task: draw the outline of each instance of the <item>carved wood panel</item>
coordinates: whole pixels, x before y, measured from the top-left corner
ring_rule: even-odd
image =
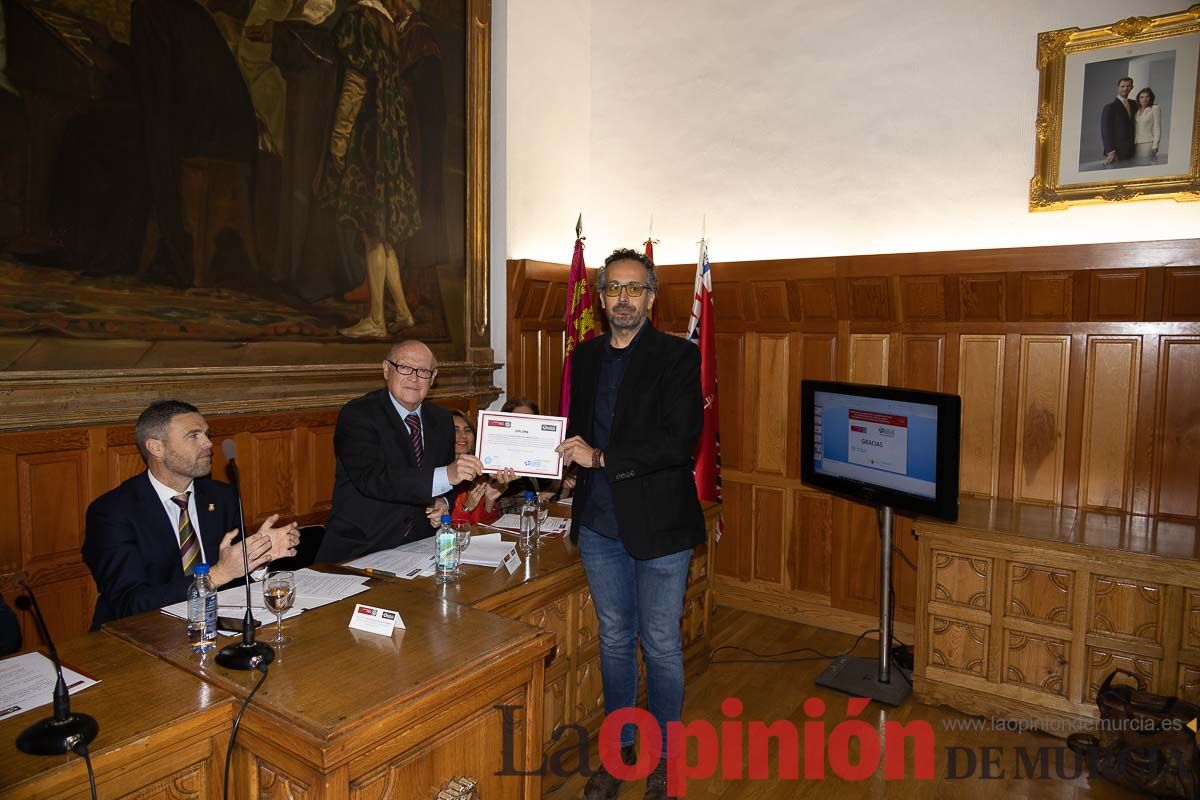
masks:
[[[752,381],[756,376],[747,375],[745,369],[745,336],[741,334],[723,333],[718,331],[715,338],[717,359],[722,466],[726,469],[739,470],[745,468],[744,450],[745,444],[746,410],[750,405],[745,399],[750,391]]]
[[[888,369],[889,337],[885,334],[852,334],[850,338],[849,353],[849,378],[852,382],[884,385],[888,384]]]
[[[780,488],[755,486],[753,491],[754,569],[753,578],[781,585],[783,580],[783,558],[785,515],[785,491]]]
[[[1043,622],[1070,628],[1074,579],[1073,573],[1036,565],[1012,562],[1007,565],[1007,595],[1006,612],[1009,616]]]
[[[1091,283],[1090,318],[1099,321],[1132,321],[1144,319],[1146,285],[1145,272],[1141,270],[1133,271],[1107,270],[1091,272]]]
[[[944,277],[939,275],[925,276],[902,276],[900,280],[901,306],[904,319],[910,321],[940,321],[946,318],[944,283]]]
[[[295,490],[297,465],[295,457],[296,443],[296,433],[294,429],[249,434],[250,448],[249,456],[253,463],[246,486],[248,496],[260,519],[276,513],[283,515],[297,513]]]
[[[546,743],[551,742],[553,733],[559,726],[567,724],[569,708],[568,686],[572,675],[569,669],[554,678],[547,677],[544,685],[543,698],[543,732],[541,742]]]
[[[1080,484],[1080,504],[1092,508],[1122,509],[1126,506],[1131,487],[1134,439],[1137,425],[1137,401],[1139,386],[1141,340],[1137,337],[1090,337],[1088,342]]]
[[[839,319],[839,311],[836,298],[835,282],[831,280],[801,280],[794,282],[800,299],[804,321],[830,321]]]
[[[1176,267],[1167,269],[1165,275],[1164,306],[1163,318],[1167,320],[1184,320],[1200,318],[1200,269],[1193,267]]]
[[[209,795],[208,774],[208,764],[198,763],[189,766],[159,780],[138,789],[123,796],[123,800],[207,800]]]
[[[793,319],[788,301],[786,282],[782,280],[756,280],[749,283],[753,306],[753,315],[756,320],[762,322],[786,322]],[[799,319],[799,312],[794,317]]]
[[[827,495],[805,491],[795,491],[788,559],[789,587],[796,590],[828,594],[830,590],[830,571],[832,524],[832,499]]]
[[[332,508],[332,495],[335,478],[335,457],[333,443],[335,426],[328,425],[307,428],[307,463],[301,466],[307,469],[307,484],[309,499],[307,507],[299,509],[302,512],[327,511]]]
[[[144,462],[136,445],[126,445],[110,446],[107,450],[108,465],[105,490],[114,488],[124,481],[143,471],[146,467]]]
[[[960,319],[967,321],[1004,321],[1006,317],[1006,302],[1005,279],[1003,274],[974,274],[958,276],[958,290],[960,306]]]
[[[573,689],[574,705],[571,722],[582,724],[596,715],[603,714],[604,706],[603,689],[601,679],[599,657],[598,653],[594,657],[577,664],[573,674],[574,685]]]
[[[255,780],[257,790],[253,795],[261,800],[307,800],[313,796],[313,788],[307,783],[295,776],[288,774],[275,765],[269,763],[256,755],[251,755],[256,773]]]
[[[572,602],[575,608],[574,654],[578,654],[587,646],[598,639],[598,620],[590,593],[586,588],[575,593]]]
[[[68,450],[55,452],[18,455],[16,461],[20,519],[21,558],[25,569],[33,573],[49,570],[79,561],[79,549],[82,545],[88,490],[88,454],[86,450]]]
[[[929,663],[961,673],[983,677],[987,676],[988,629],[984,626],[934,616],[930,619]]]
[[[802,356],[801,377],[806,379],[823,380],[835,380],[838,374],[837,365],[837,337],[832,334],[806,334],[801,337],[802,349]]]
[[[1072,274],[1067,272],[1038,273],[1034,272],[1025,272],[1021,274],[1022,284],[1022,315],[1024,319],[1036,321],[1069,321],[1072,317]]]
[[[1060,503],[1062,496],[1062,474],[1065,451],[1066,410],[1070,352],[1070,336],[1022,336],[1020,363],[1020,379],[1017,402],[1017,449],[1013,496],[1016,500],[1047,503]]]
[[[993,564],[992,559],[941,551],[933,551],[933,569],[931,577],[930,596],[932,600],[987,611],[991,610],[991,579]]]
[[[890,294],[890,280],[884,277],[870,277],[868,278],[849,279],[850,318],[855,321],[873,321],[877,322],[888,321],[892,318]]]
[[[1088,666],[1086,700],[1095,701],[1100,687],[1109,674],[1118,669],[1132,673],[1142,678],[1144,682],[1143,687],[1148,691],[1158,691],[1158,675],[1162,664],[1158,660],[1136,655],[1114,651],[1106,648],[1088,647]],[[1136,686],[1136,682],[1127,676],[1119,675],[1113,679],[1113,684],[1127,684]]]
[[[1156,513],[1195,517],[1200,511],[1200,402],[1200,337],[1164,337],[1160,339],[1159,384],[1159,407],[1155,435],[1155,451],[1158,457],[1155,472],[1156,494],[1152,507]]]
[[[705,624],[706,616],[704,612],[706,600],[706,594],[702,592],[689,596],[685,600],[681,616],[681,635],[682,645],[684,650],[701,639],[706,632]]]
[[[1004,356],[1005,340],[1003,335],[962,335],[959,345],[959,376],[958,391],[962,399],[960,466],[960,490],[965,493],[993,496],[997,493],[999,479],[1004,385]]]
[[[539,608],[521,617],[520,621],[553,632],[556,638],[556,644],[547,662],[547,667],[560,657],[567,657],[573,653],[574,637],[570,636],[569,617],[570,598],[562,597],[555,602]]]
[[[906,334],[901,336],[901,385],[907,388],[935,391],[942,391],[943,385],[945,335]]]
[[[1090,611],[1088,625],[1089,632],[1100,633],[1157,643],[1162,629],[1163,589],[1161,585],[1116,577],[1095,575],[1092,579]]]
[[[1189,702],[1200,704],[1200,666],[1181,664],[1178,671],[1178,686],[1176,695]]]
[[[1007,630],[1005,630],[1002,682],[1021,685],[1044,692],[1062,696],[1066,696],[1066,678],[1069,662],[1069,642],[1054,638]]]
[[[1200,591],[1193,589],[1187,589],[1184,596],[1184,613],[1185,617],[1183,627],[1184,634],[1183,646],[1189,648],[1200,648]]]

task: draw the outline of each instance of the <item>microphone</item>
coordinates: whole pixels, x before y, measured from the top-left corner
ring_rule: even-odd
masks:
[[[57,673],[57,680],[53,693],[53,716],[34,723],[19,734],[16,743],[20,751],[33,755],[60,755],[69,752],[86,753],[87,745],[94,740],[99,731],[99,725],[94,718],[86,714],[71,712],[69,693],[63,674],[61,662],[31,587],[23,578],[17,582],[26,594],[17,601],[18,608],[31,610],[40,634],[44,641]]]
[[[244,569],[244,581],[246,593],[246,611],[244,616],[242,641],[228,645],[220,650],[215,658],[216,663],[229,669],[242,670],[251,670],[270,663],[275,657],[274,649],[268,644],[255,641],[254,621],[251,607],[252,601],[250,583],[250,573],[246,540],[248,535],[245,527],[239,473],[236,462],[236,443],[231,439],[227,439],[222,442],[222,450],[227,461],[227,470],[237,497],[239,526]]]

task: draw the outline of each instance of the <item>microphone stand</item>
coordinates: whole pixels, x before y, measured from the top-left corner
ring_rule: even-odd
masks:
[[[63,674],[60,659],[31,588],[25,580],[20,580],[19,584],[25,592],[39,632],[45,642],[57,674],[57,680],[53,693],[53,716],[34,723],[19,734],[16,743],[20,751],[33,755],[58,755],[70,752],[86,752],[87,745],[98,735],[99,725],[91,715],[71,712],[69,693]]]
[[[222,443],[223,451],[228,461],[228,468],[237,497],[246,594],[246,609],[243,624],[243,636],[241,641],[222,648],[215,657],[216,663],[228,669],[247,671],[270,663],[275,657],[274,649],[266,643],[255,641],[255,631],[251,605],[250,573],[246,540],[247,532],[245,527],[240,486],[240,477],[236,462],[236,447],[231,439]]]

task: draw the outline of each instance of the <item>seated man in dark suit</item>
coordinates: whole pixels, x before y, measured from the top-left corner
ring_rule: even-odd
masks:
[[[148,469],[93,501],[88,509],[82,556],[92,572],[99,591],[92,627],[93,631],[106,622],[186,600],[195,564],[208,563],[213,583],[218,587],[242,579],[245,573],[240,544],[236,544],[238,509],[236,493],[226,484],[211,480],[212,447],[206,422],[194,406],[177,401],[162,401],[152,404],[138,418],[135,435]],[[294,523],[276,527],[278,515],[271,515],[247,542],[251,571],[276,558],[293,555],[300,536]]]
[[[340,411],[334,437],[336,472],[331,515],[317,558],[319,562],[345,561],[430,536],[442,513],[448,513],[447,495],[455,484],[474,479],[482,470],[481,461],[472,454],[454,455],[454,428],[449,411],[425,399],[437,372],[434,353],[422,343],[411,339],[394,346],[383,363],[386,387],[351,401]]]

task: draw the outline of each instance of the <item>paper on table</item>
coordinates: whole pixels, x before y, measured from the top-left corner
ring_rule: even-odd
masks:
[[[571,519],[558,517],[547,517],[541,521],[540,529],[543,534],[560,534],[570,529]],[[520,530],[520,515],[510,513],[502,516],[490,525],[493,527],[516,531]]]
[[[505,541],[500,534],[486,534],[488,535],[473,536],[468,547],[460,556],[461,563],[488,567],[498,567],[506,556],[516,547],[512,541]]]
[[[346,563],[346,566],[376,572],[394,577],[415,578],[434,574],[436,567],[432,545],[429,540],[419,540],[394,549],[379,551]]]
[[[310,569],[301,569],[294,573],[297,597],[326,599],[330,601],[340,600],[366,590],[365,583],[367,579],[361,576],[321,573]]]
[[[51,703],[57,678],[53,662],[36,651],[0,660],[0,720]],[[63,675],[70,693],[75,694],[99,682],[63,666]]]

